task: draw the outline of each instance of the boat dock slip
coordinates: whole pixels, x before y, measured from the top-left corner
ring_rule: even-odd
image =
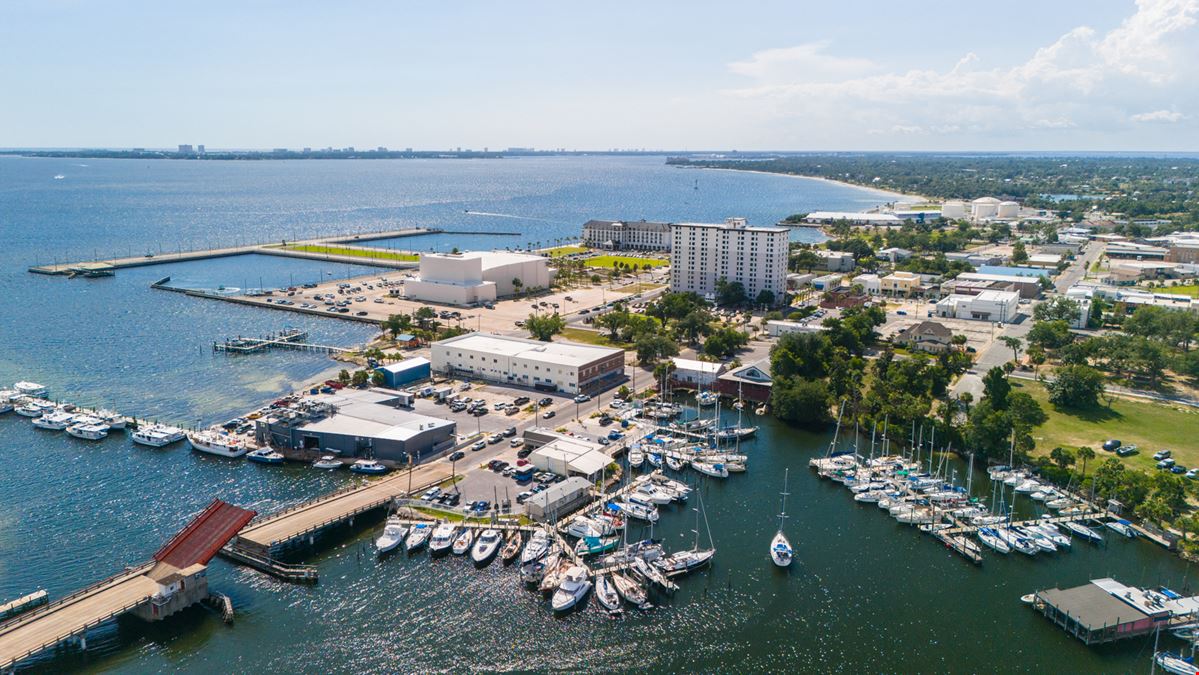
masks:
[[[340,235],[295,241],[263,243],[189,251],[162,252],[92,261],[64,262],[30,267],[28,271],[39,274],[56,275],[102,274],[125,268],[253,254],[262,254],[389,267],[408,267],[415,264],[388,258],[338,254],[296,250],[290,247],[301,246],[337,245],[341,248],[361,248],[345,245],[349,243],[438,233],[442,230],[435,228],[411,228],[407,229]]]
[[[353,351],[352,349],[327,345],[314,344],[306,342],[309,333],[296,329],[287,329],[280,333],[258,338],[248,338],[244,337],[228,338],[221,342],[213,342],[213,351],[234,354],[252,354],[276,348],[331,353],[340,353]]]

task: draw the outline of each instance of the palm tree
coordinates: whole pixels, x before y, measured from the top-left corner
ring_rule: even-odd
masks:
[[[1094,459],[1096,455],[1095,451],[1091,447],[1083,446],[1078,448],[1077,455],[1082,461],[1082,470],[1080,476],[1080,482],[1085,476],[1086,468],[1088,460]]]
[[[1000,339],[1006,346],[1012,349],[1014,354],[1013,361],[1019,361],[1019,352],[1023,345],[1021,338],[1012,336],[1001,336]]]

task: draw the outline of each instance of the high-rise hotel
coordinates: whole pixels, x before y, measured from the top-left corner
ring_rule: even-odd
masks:
[[[707,297],[715,296],[717,283],[722,278],[730,282],[741,282],[751,302],[763,289],[772,292],[776,302],[782,302],[785,295],[790,229],[778,226],[758,227],[748,226],[745,218],[727,218],[724,224],[672,223],[671,291],[692,291]]]

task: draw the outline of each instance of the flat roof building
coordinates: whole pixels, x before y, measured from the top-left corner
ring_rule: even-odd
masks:
[[[775,305],[785,300],[790,229],[783,227],[750,227],[744,218],[728,218],[724,224],[678,223],[672,225],[671,290],[678,292],[693,292],[709,298],[715,297],[719,281],[740,283],[751,302],[764,290],[773,293]]]
[[[955,280],[981,282],[1001,282],[1012,285],[1022,298],[1033,299],[1040,297],[1042,290],[1040,276],[1029,276],[1006,274],[995,274],[966,272],[958,275]]]
[[[553,278],[547,258],[535,255],[495,251],[489,252],[476,252],[458,253],[429,253],[420,255],[420,269],[418,278],[407,280],[404,286],[405,296],[410,299],[450,305],[465,306],[483,304],[516,293],[515,279],[520,279],[520,288],[527,290],[549,288]]]
[[[768,335],[775,337],[791,333],[818,333],[826,330],[824,326],[817,324],[810,324],[801,322],[782,320],[768,320],[766,326]]]
[[[1110,578],[1093,580],[1085,585],[1068,589],[1051,588],[1035,594],[1034,606],[1056,624],[1088,645],[1109,642],[1119,639],[1149,634],[1159,628],[1168,626],[1172,616],[1194,615],[1194,608],[1190,598],[1174,598],[1158,592],[1126,586]]]
[[[603,450],[603,446],[583,439],[571,437],[560,437],[534,450],[528,457],[529,461],[540,470],[549,471],[562,476],[578,476],[593,484],[600,479],[604,471],[614,461]]]
[[[583,227],[583,244],[591,247],[612,250],[671,251],[671,224],[663,222],[590,220]]]
[[[941,299],[936,305],[936,313],[938,317],[1004,322],[1013,320],[1017,315],[1020,296],[1017,292],[987,290],[974,295],[965,295],[953,294]]]
[[[525,504],[526,511],[529,517],[540,522],[548,522],[565,515],[585,504],[591,498],[592,490],[592,485],[587,479],[576,476],[572,476],[563,481],[554,484],[545,490],[529,498]]]
[[[431,365],[429,360],[422,357],[413,357],[395,363],[377,367],[376,371],[382,373],[384,386],[394,389],[405,386],[414,382],[429,378],[431,374]]]
[[[672,362],[676,368],[670,375],[673,385],[691,388],[711,388],[720,374],[724,372],[726,368],[725,364],[718,362],[703,361],[673,357]]]
[[[620,382],[624,375],[624,350],[569,342],[544,342],[528,339],[484,333],[471,333],[432,343],[432,367],[435,372],[551,391],[560,391],[576,394],[602,391]]]

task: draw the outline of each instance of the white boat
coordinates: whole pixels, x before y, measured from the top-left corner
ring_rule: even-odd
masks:
[[[11,412],[16,408],[10,399],[4,397],[0,397],[0,414]]]
[[[555,612],[565,611],[573,607],[586,596],[592,586],[588,578],[588,569],[581,566],[572,566],[566,573],[564,578],[552,598],[551,605]]]
[[[773,563],[779,567],[788,567],[792,562],[794,551],[783,531],[783,526],[787,517],[785,511],[786,495],[788,497],[787,486],[789,470],[785,470],[784,483],[784,489],[781,493],[781,503],[778,529],[770,545],[770,553]]]
[[[608,575],[599,575],[596,579],[595,589],[597,599],[600,603],[609,613],[616,614],[621,612],[621,597],[614,582]]]
[[[1013,471],[1003,480],[1004,484],[1010,487],[1016,487],[1027,480],[1027,475],[1021,471]]]
[[[539,560],[546,555],[550,547],[550,538],[548,533],[542,529],[536,529],[521,554],[521,564],[527,564]]]
[[[496,553],[503,541],[498,531],[493,529],[485,529],[476,540],[471,550],[471,558],[476,564],[483,565],[489,563]]]
[[[551,547],[545,556],[540,559],[521,564],[519,571],[519,576],[524,583],[531,584],[539,584],[544,578],[547,571],[556,568],[560,559],[562,554],[558,551],[556,547]]]
[[[627,494],[627,500],[646,505],[667,505],[674,501],[673,495],[659,489],[655,486],[647,484],[642,484]]]
[[[729,472],[724,463],[711,463],[698,460],[693,460],[691,463],[692,468],[701,473],[712,477],[723,478],[728,478]]]
[[[15,412],[19,415],[32,418],[39,418],[43,413],[43,408],[33,402],[25,402],[16,407]]]
[[[387,466],[375,460],[363,459],[358,459],[349,467],[351,472],[369,475],[379,475],[387,473],[389,470]]]
[[[650,608],[647,591],[642,585],[623,573],[618,572],[611,575],[611,579],[617,591],[624,600],[641,609],[646,609]]]
[[[1021,494],[1030,494],[1036,492],[1042,488],[1041,484],[1034,480],[1029,479],[1022,482],[1019,485],[1015,486],[1015,492]]]
[[[653,583],[665,590],[674,592],[679,587],[668,579],[664,573],[641,557],[636,557],[631,560],[632,569],[647,582]]]
[[[1035,525],[1031,526],[1026,526],[1025,529],[1037,533],[1042,536],[1047,538],[1057,546],[1066,547],[1071,547],[1071,542],[1070,538],[1062,534],[1058,530],[1042,525]]]
[[[658,521],[659,517],[659,513],[656,507],[644,505],[626,501],[621,501],[613,504],[619,511],[633,518],[653,523]]]
[[[1060,510],[1071,506],[1075,502],[1067,497],[1060,497],[1055,499],[1051,499],[1046,502],[1047,507],[1054,510]]]
[[[375,544],[378,553],[383,554],[387,553],[395,549],[404,539],[409,529],[397,518],[392,517],[387,520],[382,534],[376,539]]]
[[[675,499],[679,501],[686,501],[693,490],[690,486],[683,482],[660,475],[651,476],[651,480],[656,484],[658,488],[669,492],[673,494]]]
[[[62,411],[55,411],[41,416],[34,419],[32,423],[35,427],[46,430],[53,430],[58,431],[66,429],[75,420],[75,415]]]
[[[1155,664],[1165,671],[1177,675],[1199,675],[1199,668],[1194,663],[1193,658],[1185,657],[1180,654],[1176,654],[1167,652],[1157,652],[1154,657]]]
[[[653,563],[669,576],[684,574],[708,564],[715,554],[715,549],[691,549],[677,552],[658,560]]]
[[[713,392],[707,391],[701,391],[696,397],[698,406],[705,407],[714,405],[718,402],[719,396]]]
[[[285,460],[284,455],[268,447],[258,449],[248,453],[245,458],[249,461],[262,464],[279,465],[283,464]]]
[[[998,534],[993,528],[984,527],[977,530],[977,535],[980,541],[987,546],[1000,553],[1005,554],[1009,553],[1011,548]]]
[[[194,450],[226,458],[239,458],[245,455],[250,451],[250,447],[243,439],[220,432],[209,430],[186,435]]]
[[[578,516],[571,520],[566,529],[566,533],[577,538],[610,536],[615,533],[615,528],[607,521],[596,518],[592,518],[585,516]]]
[[[417,523],[412,529],[405,541],[405,545],[406,551],[410,553],[418,549],[428,541],[434,528],[428,524],[424,523]]]
[[[635,447],[630,450],[628,456],[629,465],[633,468],[637,468],[641,467],[645,460],[645,455],[639,448]]]
[[[113,430],[122,430],[126,428],[127,421],[126,418],[118,413],[108,410],[98,410],[93,415],[99,418]]]
[[[154,447],[163,447],[183,440],[186,435],[183,430],[163,425],[149,425],[134,432],[131,436],[134,443]]]
[[[93,424],[73,424],[67,427],[66,432],[70,435],[74,437],[86,440],[101,440],[108,436],[109,428],[106,424]]]
[[[455,526],[449,523],[442,523],[433,529],[429,543],[430,554],[440,554],[450,549],[453,543],[457,529]]]
[[[718,430],[715,434],[716,441],[730,441],[744,439],[751,437],[757,432],[758,427],[753,426],[749,427],[730,427]]]
[[[12,387],[20,394],[33,397],[44,397],[48,392],[47,387],[38,383],[27,381],[18,381]]]
[[[1131,522],[1120,518],[1119,520],[1109,521],[1105,523],[1106,527],[1128,538],[1135,538],[1137,535],[1136,531],[1132,528]]]
[[[557,560],[554,566],[547,567],[545,571],[538,590],[543,593],[554,593],[563,582],[567,573],[574,565],[570,559],[563,554]]]
[[[1055,543],[1049,538],[1034,530],[1018,526],[1012,526],[1010,529],[1016,534],[1024,537],[1039,549],[1046,552],[1056,552],[1057,548]]]
[[[316,469],[329,470],[342,468],[343,464],[335,455],[325,455],[314,461],[312,467]]]
[[[464,555],[470,550],[474,537],[474,533],[472,528],[467,527],[462,531],[454,541],[451,550],[454,555]]]
[[[1039,548],[1033,541],[1007,528],[997,528],[993,531],[1012,549],[1024,554],[1032,556],[1038,552]]]
[[[1103,541],[1103,537],[1088,527],[1077,522],[1071,521],[1062,522],[1062,525],[1073,533],[1085,539],[1094,543],[1098,543]]]
[[[685,465],[685,460],[677,454],[672,452],[665,453],[665,462],[668,468],[674,471],[681,471]]]

